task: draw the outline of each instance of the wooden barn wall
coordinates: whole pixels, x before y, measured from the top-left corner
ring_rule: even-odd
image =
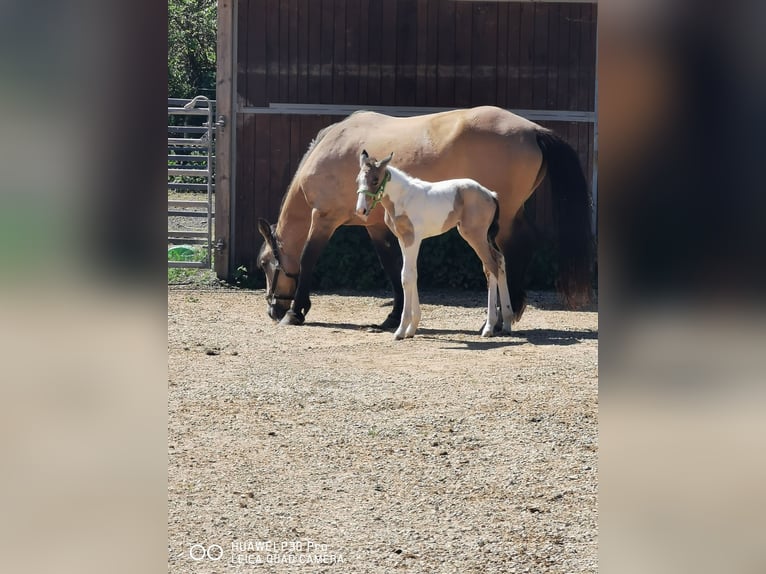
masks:
[[[594,4],[545,3],[465,2],[446,0],[239,0],[237,47],[237,107],[266,107],[271,103],[462,107],[490,104],[512,109],[594,111],[596,8]],[[236,118],[235,265],[253,266],[261,240],[254,221],[260,216],[276,222],[281,199],[308,144],[321,128],[340,120],[341,116],[263,115],[239,112]],[[557,131],[577,150],[590,181],[592,174],[593,125],[588,123],[538,122]],[[549,192],[545,186],[528,202],[527,209],[539,226],[550,226],[552,214]]]

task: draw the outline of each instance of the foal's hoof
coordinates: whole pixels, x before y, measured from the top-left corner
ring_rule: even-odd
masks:
[[[303,315],[292,310],[288,310],[283,318],[279,324],[282,325],[301,325],[306,321]]]

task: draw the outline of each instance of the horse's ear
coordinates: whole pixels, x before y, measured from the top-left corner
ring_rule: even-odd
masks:
[[[369,156],[366,150],[362,150],[361,154],[360,155],[360,168],[362,168],[369,163]]]
[[[261,234],[267,241],[271,242],[273,238],[272,236],[271,227],[269,223],[263,218],[258,218],[258,229]]]
[[[392,159],[394,154],[394,152],[391,152],[389,156],[379,162],[381,167],[383,167],[389,163]]]

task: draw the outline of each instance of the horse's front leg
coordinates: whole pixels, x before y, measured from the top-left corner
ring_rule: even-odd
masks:
[[[403,309],[404,295],[400,277],[403,264],[402,253],[395,236],[388,227],[381,225],[379,226],[371,226],[367,228],[380,262],[391,283],[394,294],[394,302],[392,311],[379,327],[383,329],[393,329],[400,324]]]
[[[417,260],[420,244],[419,240],[407,247],[400,240],[403,256],[403,264],[401,276],[404,298],[404,302],[400,325],[395,333],[395,339],[400,339],[413,337],[417,329],[420,318],[420,311],[417,290]]]
[[[309,295],[314,268],[319,257],[337,227],[335,223],[321,214],[318,210],[314,209],[312,213],[312,220],[308,236],[301,255],[299,276],[293,301],[291,306],[280,323],[284,325],[300,325],[304,323],[305,317],[311,306]]]

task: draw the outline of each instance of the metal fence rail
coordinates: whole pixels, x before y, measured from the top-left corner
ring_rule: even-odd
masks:
[[[201,125],[168,125],[168,190],[194,192],[206,192],[206,200],[168,200],[168,242],[169,248],[180,245],[203,245],[203,259],[191,261],[168,261],[168,267],[187,267],[210,268],[212,262],[214,166],[215,101],[203,96],[198,96],[190,100],[176,99],[168,99],[168,109],[169,123],[172,116],[205,119]],[[196,222],[191,229],[178,227],[179,222]],[[204,225],[199,225],[200,219],[204,219]]]

